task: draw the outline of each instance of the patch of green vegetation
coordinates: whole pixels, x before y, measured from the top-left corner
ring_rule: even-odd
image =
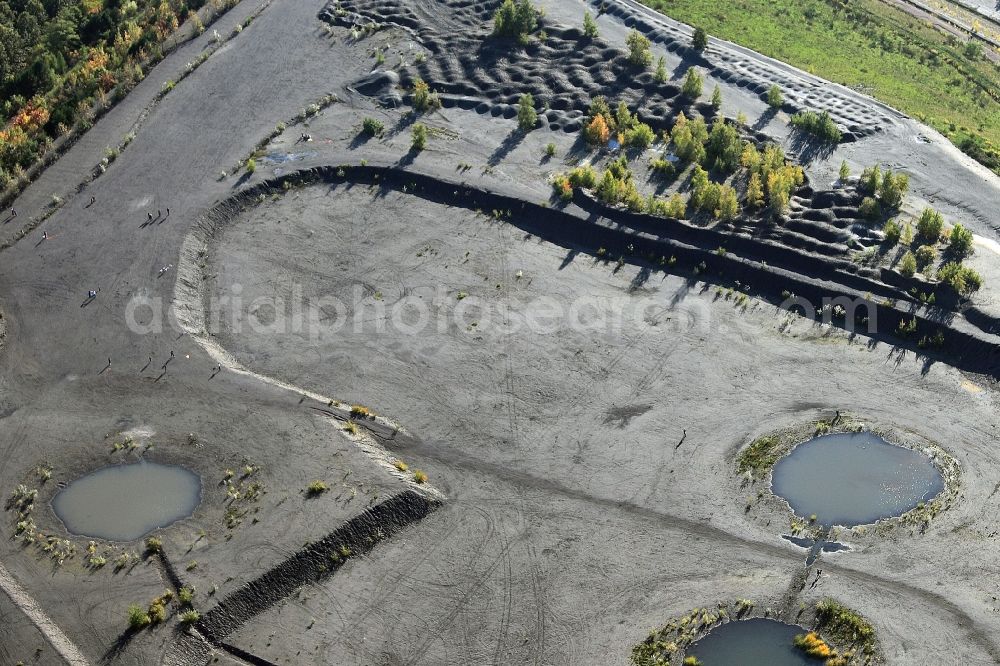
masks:
[[[714,35],[748,47],[838,83],[872,94],[875,98],[921,120],[940,131],[970,156],[1000,174],[1000,69],[957,40],[940,33],[930,25],[878,0],[853,0],[849,3],[836,0],[720,0],[710,3],[699,0],[642,0],[645,4],[685,23],[702,26]]]
[[[861,615],[831,599],[827,598],[817,603],[816,607],[817,619],[817,628],[822,630],[836,642],[857,646],[867,655],[871,656],[875,653],[876,643],[876,636],[874,628]]]
[[[148,553],[155,554],[162,552],[163,543],[161,539],[157,537],[149,537],[146,541],[146,550]]]
[[[513,38],[522,42],[526,41],[528,36],[536,29],[539,12],[529,0],[505,0],[494,14],[494,23],[493,36],[504,38]]]
[[[692,656],[681,657],[691,643],[720,623],[732,618],[742,617],[754,609],[754,602],[746,600],[740,600],[734,603],[719,603],[714,609],[706,608],[694,608],[685,615],[672,618],[663,626],[652,631],[644,641],[633,647],[630,657],[633,666],[667,666],[671,664],[682,664],[686,666],[698,666],[702,663]]]
[[[197,610],[191,609],[181,613],[179,617],[181,623],[185,625],[190,625],[195,623],[201,618],[200,614]]]
[[[322,494],[328,490],[328,485],[324,482],[320,480],[311,481],[306,488],[306,493],[307,497],[316,497]]]
[[[384,131],[384,124],[375,118],[365,117],[362,124],[364,134],[371,137],[381,136]]]
[[[412,134],[412,141],[411,146],[413,151],[422,151],[426,146],[428,134],[427,127],[421,123],[417,123],[413,125],[411,132]]]
[[[777,436],[767,435],[756,439],[737,456],[737,469],[741,474],[751,471],[756,475],[760,476],[774,465],[781,456],[783,449],[781,441]]]
[[[195,592],[194,588],[185,586],[178,589],[177,596],[178,602],[183,606],[190,606],[193,602]]]
[[[822,141],[835,144],[840,142],[842,135],[840,131],[832,120],[828,112],[817,113],[812,111],[803,111],[794,115],[791,119],[791,123],[795,128],[812,135]]]
[[[538,118],[537,113],[534,107],[534,97],[529,93],[525,93],[520,97],[519,102],[517,116],[519,129],[524,132],[534,130],[538,123]]]
[[[138,605],[131,605],[128,609],[128,622],[129,628],[133,631],[138,631],[150,624],[150,619],[145,609]]]

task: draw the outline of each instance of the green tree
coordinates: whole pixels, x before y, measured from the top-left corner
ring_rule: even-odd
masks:
[[[841,184],[846,184],[850,176],[850,169],[846,161],[847,160],[843,160],[840,166],[838,176]]]
[[[418,77],[413,82],[412,98],[414,108],[420,111],[426,111],[434,109],[440,106],[440,101],[436,93],[431,92],[427,83]]]
[[[933,265],[937,260],[937,251],[932,245],[921,245],[916,250],[915,255],[919,270],[923,271],[928,267]]]
[[[746,195],[747,204],[752,208],[759,208],[763,206],[764,202],[764,194],[760,174],[757,172],[753,172],[750,177],[747,188]]]
[[[885,243],[891,247],[899,243],[901,236],[902,230],[899,224],[894,220],[888,220],[883,227],[883,232],[885,240]]]
[[[583,26],[585,36],[590,39],[594,39],[598,37],[599,32],[597,24],[590,12],[586,11],[584,15]]]
[[[518,127],[523,131],[528,131],[533,130],[537,126],[538,120],[537,114],[534,107],[534,101],[533,97],[530,93],[526,93],[520,97],[517,115],[518,121]]]
[[[505,38],[516,38],[523,41],[537,28],[538,11],[529,0],[505,0],[494,14],[494,36]]]
[[[701,96],[703,89],[703,78],[696,68],[692,67],[687,70],[682,86],[682,94],[687,98],[691,100],[695,100]]]
[[[940,238],[943,228],[944,223],[943,216],[938,212],[930,208],[925,208],[917,222],[917,233],[920,238],[925,240],[930,243],[936,243]]]
[[[717,212],[717,217],[724,221],[729,221],[733,220],[739,215],[740,209],[735,189],[728,185],[723,185],[720,190],[720,193]]]
[[[982,286],[982,279],[978,272],[969,267],[963,266],[956,262],[948,262],[941,266],[937,273],[937,279],[942,282],[950,286],[954,291],[963,296],[967,296],[976,291]]]
[[[628,61],[634,65],[644,67],[648,67],[652,61],[652,54],[650,50],[651,42],[643,35],[633,28],[626,38],[626,42],[628,49]]]
[[[866,219],[870,221],[878,220],[882,215],[882,211],[877,200],[873,197],[868,196],[863,199],[859,207],[859,213]]]
[[[700,163],[704,161],[706,156],[705,144],[708,139],[708,132],[704,121],[701,117],[688,121],[682,112],[678,117],[671,132],[671,139],[674,146],[674,153],[681,160],[687,163]]]
[[[903,173],[894,174],[890,171],[886,171],[878,188],[878,193],[881,206],[887,210],[897,210],[902,203],[903,198],[908,190],[909,180],[907,175]]]
[[[774,109],[780,108],[783,104],[783,94],[779,86],[775,85],[771,85],[767,94],[767,102],[769,106]]]
[[[665,63],[665,59],[662,55],[658,60],[654,76],[655,81],[660,84],[666,83],[668,79],[668,75]]]
[[[426,146],[428,135],[427,126],[421,123],[417,123],[413,125],[411,132],[412,136],[412,149],[416,151],[422,151]]]
[[[911,251],[907,251],[901,258],[898,266],[900,273],[906,277],[911,277],[916,273],[917,267],[917,263],[915,255]]]
[[[700,27],[696,27],[693,34],[692,40],[692,44],[695,49],[699,51],[704,51],[708,44],[708,36],[705,30]]]
[[[958,222],[951,230],[949,237],[949,244],[948,249],[951,254],[957,258],[961,259],[972,254],[973,250],[973,233]]]
[[[717,110],[721,109],[722,101],[722,96],[720,88],[717,84],[713,91],[711,99],[711,106]]]
[[[687,207],[687,203],[684,198],[680,193],[675,193],[668,199],[666,207],[666,213],[668,217],[679,219],[685,219]]]
[[[647,148],[652,144],[656,137],[655,133],[649,125],[641,122],[637,122],[625,132],[625,144],[639,148]]]
[[[714,123],[706,145],[706,161],[716,170],[725,173],[733,173],[739,166],[743,149],[743,145],[738,132],[735,127],[726,122],[722,118],[718,118]]]
[[[901,237],[900,242],[907,246],[912,245],[914,236],[913,228],[910,222],[906,222],[903,227],[902,233]]]
[[[858,184],[858,189],[865,193],[874,194],[877,192],[881,184],[882,177],[878,163],[864,169],[860,177]]]

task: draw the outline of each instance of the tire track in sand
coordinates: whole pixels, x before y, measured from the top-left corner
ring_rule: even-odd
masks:
[[[38,604],[0,563],[0,588],[11,600],[14,605],[26,615],[68,665],[72,666],[90,666],[88,662],[79,649],[45,613]]]

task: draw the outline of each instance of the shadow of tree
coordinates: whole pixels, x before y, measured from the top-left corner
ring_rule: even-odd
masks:
[[[777,116],[779,109],[773,107],[769,107],[753,124],[751,128],[756,131],[760,131],[765,127]]]
[[[526,138],[527,133],[519,129],[514,129],[493,152],[488,158],[487,163],[490,166],[496,166]]]
[[[822,140],[806,132],[799,130],[794,130],[790,138],[790,147],[799,158],[803,165],[808,165],[814,160],[828,158],[836,149],[838,144]]]

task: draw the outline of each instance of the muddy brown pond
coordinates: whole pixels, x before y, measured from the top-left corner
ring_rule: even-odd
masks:
[[[900,515],[937,496],[945,488],[942,475],[929,457],[917,451],[894,445],[869,432],[821,435],[797,446],[774,466],[772,478],[772,491],[787,501],[796,515],[806,518],[815,515],[818,524],[828,527],[836,525],[847,527],[872,523],[881,519]]]
[[[137,539],[158,528],[165,527],[192,514],[201,500],[201,482],[199,476],[181,466],[144,462],[104,467],[74,481],[54,497],[52,504],[54,511],[70,532],[78,535],[115,541],[128,541]]]
[[[794,646],[793,640],[796,635],[808,633],[804,628],[768,619],[750,619],[730,622],[711,630],[707,635],[691,645],[685,654],[695,657],[705,666],[814,666],[819,662],[806,656],[804,652]]]

